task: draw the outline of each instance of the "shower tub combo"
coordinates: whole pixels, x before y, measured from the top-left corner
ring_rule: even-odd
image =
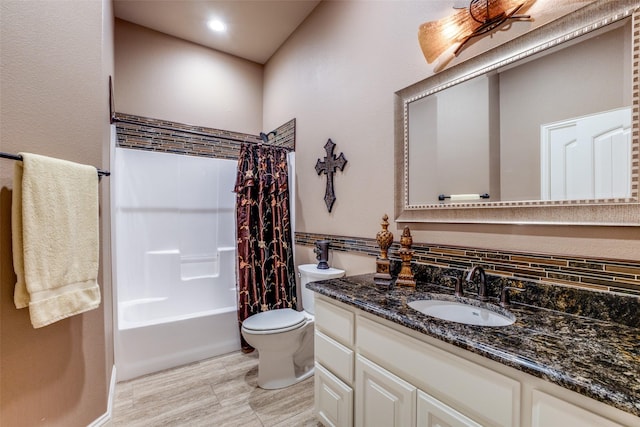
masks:
[[[232,191],[236,175],[236,161],[115,148],[114,199],[113,203],[115,223],[114,244],[116,326],[115,355],[117,379],[120,381],[241,349],[236,309],[237,303],[235,284],[235,196]]]

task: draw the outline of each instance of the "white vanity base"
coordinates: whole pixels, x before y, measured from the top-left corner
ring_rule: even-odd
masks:
[[[433,426],[504,426],[541,427],[558,426],[603,427],[640,425],[639,418],[595,400],[420,333],[316,293],[316,337],[315,409],[318,419],[326,426],[390,427]]]

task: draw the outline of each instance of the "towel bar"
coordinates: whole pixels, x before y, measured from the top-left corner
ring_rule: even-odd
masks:
[[[21,155],[12,154],[1,152],[0,153],[0,157],[3,158],[19,161],[22,161],[23,159]],[[108,171],[104,171],[100,169],[96,169],[99,177],[106,176],[110,176],[110,172]]]

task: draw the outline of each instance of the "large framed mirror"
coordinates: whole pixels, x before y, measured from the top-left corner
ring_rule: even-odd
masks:
[[[597,1],[495,48],[395,93],[395,146],[396,218],[398,222],[503,223],[613,225],[640,225],[640,206],[638,195],[640,141],[638,112],[639,100],[639,1]]]

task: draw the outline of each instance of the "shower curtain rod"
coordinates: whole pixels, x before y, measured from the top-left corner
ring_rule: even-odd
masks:
[[[186,133],[203,137],[221,139],[228,141],[239,143],[246,143],[260,145],[265,145],[282,148],[289,151],[293,151],[293,148],[261,141],[252,141],[248,140],[222,136],[214,136],[210,134],[202,132],[179,128],[165,126],[144,124],[144,123],[134,121],[121,118],[114,114],[111,119],[112,122],[123,123],[139,126],[161,129],[166,131]],[[276,131],[273,131],[266,135],[274,133]],[[254,135],[246,135],[254,137]]]
[[[23,157],[21,155],[5,153],[6,152],[0,152],[0,158],[4,158],[19,161],[23,161]],[[106,176],[110,176],[110,172],[108,171],[104,171],[100,169],[97,169],[97,173],[99,177]]]

